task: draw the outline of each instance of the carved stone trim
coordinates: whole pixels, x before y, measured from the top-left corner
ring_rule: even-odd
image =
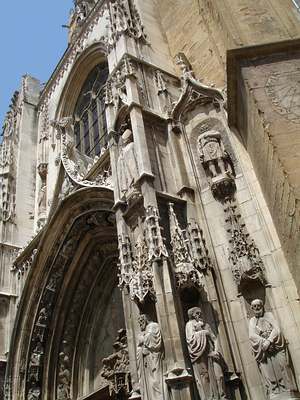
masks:
[[[109,356],[102,360],[103,368],[100,375],[108,381],[110,394],[124,392],[129,395],[131,385],[130,380],[129,358],[128,351],[126,331],[125,329],[121,329],[118,333],[118,337],[113,345],[115,352]]]
[[[150,295],[151,297],[155,297],[155,294],[153,286],[153,275],[152,266],[148,258],[148,252],[149,250],[144,235],[140,235],[136,242],[133,253],[131,242],[129,237],[124,235],[119,235],[119,257],[120,261],[119,268],[119,284],[121,288],[127,288],[130,294],[131,300],[136,300],[142,303],[145,301],[146,296]]]
[[[148,206],[146,210],[145,228],[145,232],[148,249],[148,261],[154,261],[159,260],[163,258],[168,258],[168,253],[164,243],[164,240],[162,234],[162,229],[159,223],[159,214],[157,208],[152,206]]]
[[[212,87],[205,85],[195,78],[191,65],[183,53],[179,53],[176,57],[176,63],[180,68],[182,72],[181,81],[181,89],[182,93],[180,97],[176,103],[173,108],[170,116],[176,121],[180,121],[182,116],[184,116],[189,110],[193,109],[196,105],[200,104],[204,105],[208,103],[213,103],[219,105],[224,103],[224,99],[221,91]]]
[[[251,281],[259,281],[262,285],[266,285],[267,283],[265,276],[265,268],[258,249],[254,241],[251,237],[241,219],[241,215],[238,210],[238,207],[235,201],[227,201],[224,205],[225,218],[230,245],[229,250],[229,260],[231,265],[233,277],[240,291]]]
[[[51,124],[58,132],[58,136],[61,140],[61,160],[66,173],[71,180],[77,185],[84,187],[112,187],[112,181],[111,172],[110,168],[97,176],[94,181],[92,181],[85,179],[84,174],[80,171],[78,167],[75,163],[70,157],[74,146],[73,137],[74,139],[73,124],[73,117],[65,117],[58,121],[52,121]]]
[[[4,138],[11,137],[14,133],[16,134],[17,121],[17,117],[18,115],[21,111],[21,109],[19,105],[20,99],[20,95],[19,91],[15,91],[12,97],[10,107],[9,105],[9,110],[6,115],[4,121],[4,123],[2,129],[2,134]]]
[[[90,210],[82,214],[73,222],[66,236],[63,242],[56,243],[55,256],[49,269],[51,272],[48,277],[47,282],[43,291],[36,318],[34,324],[26,370],[26,399],[30,400],[34,394],[40,400],[42,389],[42,383],[44,368],[43,357],[46,347],[49,334],[49,328],[52,318],[57,296],[60,290],[63,280],[68,268],[72,261],[72,256],[80,241],[88,231],[97,227],[111,226],[110,218],[111,214],[109,211],[100,211]],[[61,355],[63,367],[67,367],[67,361],[66,357]],[[67,369],[65,368],[63,372],[65,374]]]
[[[135,40],[145,44],[147,43],[147,39],[141,19],[137,9],[134,4],[133,0],[116,0],[108,3],[109,10],[109,31],[107,41],[107,48],[109,53],[115,46],[118,40],[121,36],[125,34],[135,39]]]
[[[80,53],[84,50],[86,43],[88,37],[98,23],[100,19],[108,9],[104,7],[103,1],[98,1],[89,16],[85,20],[80,31],[76,35],[76,36],[67,50],[65,55],[58,66],[53,75],[50,79],[41,95],[39,105],[39,109],[43,110],[45,106],[49,101],[52,95],[59,84],[61,80],[65,75],[69,68],[69,67],[73,65],[79,53]],[[105,46],[103,42],[103,52],[105,52]]]
[[[204,285],[203,275],[211,265],[210,261],[203,237],[203,233],[196,223],[188,225],[186,230],[181,229],[172,203],[169,203],[169,214],[170,226],[172,255],[176,282],[177,287],[180,288],[188,286],[196,286],[200,287]]]

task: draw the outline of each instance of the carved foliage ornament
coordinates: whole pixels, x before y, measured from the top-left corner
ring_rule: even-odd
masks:
[[[119,256],[120,260],[119,269],[119,284],[121,288],[128,288],[132,300],[137,300],[142,303],[144,302],[147,295],[155,298],[155,294],[153,286],[153,276],[152,265],[148,258],[148,247],[144,235],[142,235],[138,238],[133,251],[129,237],[120,235],[119,238]]]
[[[145,229],[146,239],[148,247],[148,261],[154,261],[159,260],[163,258],[168,258],[168,253],[164,243],[164,240],[162,234],[162,229],[159,223],[159,214],[157,208],[152,206],[148,206],[146,210]]]
[[[16,90],[11,100],[11,103],[9,107],[9,110],[6,115],[5,118],[2,130],[4,138],[7,137],[11,136],[15,131],[17,123],[17,118],[18,114],[20,111],[20,107],[18,106],[19,100],[19,92],[17,91]]]
[[[194,285],[199,287],[203,285],[203,274],[210,266],[210,261],[203,237],[203,234],[199,227],[196,223],[188,225],[186,230],[181,229],[172,204],[170,202],[169,207],[169,213],[170,225],[172,254],[175,276],[177,287],[182,287]]]
[[[133,249],[129,236],[119,235],[119,257],[120,261],[119,268],[119,283],[122,288],[126,287],[129,291],[131,298],[140,302],[144,302],[147,295],[155,298],[155,293],[153,285],[153,270],[152,263],[168,257],[168,253],[161,233],[161,228],[159,224],[159,218],[158,211],[155,207],[149,206],[146,210],[146,218],[143,226],[140,227],[140,234]]]
[[[237,209],[237,205],[233,202],[228,201],[224,206],[224,210],[226,217],[227,230],[229,237],[229,241],[230,245],[229,250],[229,260],[231,264],[233,276],[239,288],[241,288],[249,281],[258,280],[264,285],[266,284],[265,273],[265,268],[257,247],[254,241],[250,236],[244,224],[241,220],[241,216]]]

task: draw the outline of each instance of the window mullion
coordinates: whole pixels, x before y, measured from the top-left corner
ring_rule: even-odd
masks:
[[[90,154],[86,153],[91,157],[95,156],[94,155],[94,140],[93,135],[94,131],[93,122],[93,118],[91,109],[89,107],[88,112],[88,118],[89,134],[90,150]]]

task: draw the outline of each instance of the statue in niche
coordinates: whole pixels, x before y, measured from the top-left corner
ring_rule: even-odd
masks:
[[[201,133],[198,139],[198,149],[200,160],[203,165],[205,169],[208,169],[212,179],[217,178],[220,174],[224,176],[228,175],[231,176],[233,171],[229,161],[230,159],[228,154],[225,149],[221,136],[220,132],[214,129],[212,129],[202,133]]]
[[[41,391],[40,388],[31,388],[28,393],[28,395],[27,399],[30,400],[39,400],[40,398]]]
[[[201,399],[206,400],[228,399],[226,393],[224,377],[224,372],[226,369],[226,365],[222,355],[218,350],[217,339],[208,323],[203,318],[201,309],[197,307],[194,307],[188,310],[188,314],[189,320],[186,325],[186,339],[196,381],[198,391]]]
[[[30,366],[37,367],[41,366],[42,362],[43,355],[44,351],[41,342],[37,342],[37,343],[31,355],[30,362]]]
[[[284,337],[281,332],[278,324],[271,312],[265,312],[263,301],[259,299],[254,299],[251,304],[251,308],[255,316],[251,318],[249,324],[249,336],[253,353],[258,364],[260,372],[263,378],[269,398],[288,392],[297,392],[292,371],[291,369],[287,347]]]
[[[138,192],[135,186],[135,184],[138,178],[138,166],[134,144],[133,139],[133,134],[131,130],[127,127],[124,131],[121,138],[121,146],[117,166],[117,170],[119,187],[121,198],[128,199]]]
[[[138,373],[142,398],[144,400],[158,400],[167,399],[167,397],[164,385],[163,374],[163,367],[162,363],[163,357],[163,345],[161,332],[158,323],[151,321],[146,314],[142,314],[139,318],[141,333],[138,339],[137,353]]]
[[[60,400],[69,400],[70,398],[70,392],[69,388],[71,377],[71,373],[69,369],[69,367],[70,361],[68,356],[63,352],[62,351],[59,355],[60,365],[58,375],[58,380],[57,399]]]

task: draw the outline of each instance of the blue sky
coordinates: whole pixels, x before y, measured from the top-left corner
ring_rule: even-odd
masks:
[[[21,79],[22,75],[28,74],[40,79],[42,83],[47,81],[67,46],[67,30],[61,26],[68,23],[69,12],[73,4],[72,0],[15,0],[7,1],[1,0],[1,11],[0,35],[1,53],[0,86],[0,131],[1,130],[4,118],[10,102],[13,92],[20,87]]]

